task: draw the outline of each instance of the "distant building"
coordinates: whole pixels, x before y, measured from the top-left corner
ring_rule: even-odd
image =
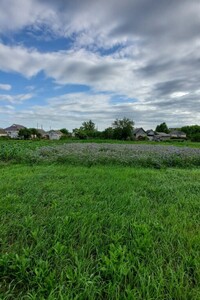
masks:
[[[170,134],[171,138],[180,139],[186,139],[187,137],[185,133],[179,130],[174,130],[170,132]]]
[[[7,137],[8,135],[6,131],[2,128],[0,128],[0,137]]]
[[[156,132],[154,137],[154,141],[165,141],[170,139],[171,138],[170,134],[168,134],[164,132]]]
[[[25,127],[21,125],[17,124],[14,124],[9,127],[5,128],[5,130],[8,136],[10,136],[12,138],[18,138],[18,134],[20,129],[24,129]]]
[[[147,138],[151,141],[153,141],[154,140],[155,132],[151,129],[146,131],[147,135]]]
[[[144,138],[148,136],[147,135],[146,131],[142,128],[135,128],[133,132],[133,134],[136,140],[139,140]]]
[[[63,134],[60,130],[50,130],[50,131],[46,133],[50,140],[59,140]]]
[[[38,133],[40,134],[41,138],[48,138],[48,136],[47,132],[46,132],[42,129],[37,129]]]

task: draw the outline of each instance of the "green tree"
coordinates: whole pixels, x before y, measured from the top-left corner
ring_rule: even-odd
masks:
[[[87,135],[85,131],[80,128],[75,128],[74,130],[73,128],[73,133],[76,138],[83,139],[87,139]]]
[[[19,137],[26,140],[31,138],[31,134],[32,134],[30,129],[26,128],[21,128],[23,129],[20,129],[18,133],[18,137]]]
[[[125,118],[121,119],[117,119],[113,122],[112,127],[113,125],[113,137],[116,139],[124,140],[131,139],[133,136],[134,122],[128,118],[123,117]]]
[[[65,128],[63,128],[59,130],[65,135],[68,136],[69,135],[69,131]]]
[[[166,123],[164,122],[159,125],[157,125],[155,130],[156,132],[160,132],[169,133],[170,132],[168,127]]]
[[[196,141],[200,142],[200,126],[198,125],[192,125],[190,126],[185,126],[181,128],[182,131],[186,133],[187,137],[192,141]]]
[[[86,121],[82,123],[82,125],[79,130],[81,134],[82,135],[86,135],[86,137],[96,137],[97,135],[97,130],[95,126],[95,123],[91,120],[87,121]]]
[[[41,138],[41,133],[39,133],[39,131],[35,128],[29,128],[29,129],[31,133],[31,137]]]
[[[105,129],[102,133],[102,138],[109,139],[113,139],[114,133],[114,131],[112,127],[109,127]]]

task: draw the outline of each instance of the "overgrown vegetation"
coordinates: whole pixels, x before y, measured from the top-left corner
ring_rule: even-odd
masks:
[[[0,299],[4,300],[21,299],[40,300],[75,299],[81,300],[90,299],[117,299],[158,300],[162,299],[185,300],[198,300],[200,296],[200,267],[199,258],[200,244],[199,229],[200,212],[199,208],[200,194],[200,154],[199,144],[185,142],[187,146],[191,145],[195,147],[174,146],[159,144],[125,142],[109,144],[99,140],[99,144],[84,142],[65,143],[66,141],[9,141],[0,141],[0,209],[1,213],[0,250]]]
[[[183,132],[185,132],[190,140],[194,142],[200,142],[200,126],[198,125],[195,125],[191,126],[186,126],[181,128]]]
[[[67,143],[63,140],[58,142],[38,141],[39,142],[7,141],[0,143],[0,161],[9,162],[34,164],[41,163],[63,163],[89,166],[96,165],[113,165],[130,166],[153,167],[157,168],[168,167],[200,167],[200,148],[182,147],[169,145],[153,144],[148,143],[144,144],[134,143],[130,144],[102,143]]]
[[[0,180],[1,242],[1,249],[0,270],[1,286],[0,299],[138,299],[153,299],[196,300],[200,298],[199,278],[200,280],[199,253],[200,248],[199,227],[200,214],[199,209],[200,175],[199,170],[157,170],[115,167],[95,167],[91,168],[76,166],[47,165],[37,166],[12,165],[1,167]]]

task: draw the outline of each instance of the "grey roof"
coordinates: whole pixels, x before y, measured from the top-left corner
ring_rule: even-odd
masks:
[[[154,130],[151,129],[146,131],[147,135],[155,135],[155,134]]]
[[[133,131],[134,134],[138,134],[136,133],[140,131],[140,130],[144,131],[145,134],[147,132],[142,128],[135,128]]]
[[[174,130],[170,132],[170,134],[181,135],[186,135],[186,133],[182,131],[178,130]]]
[[[9,127],[5,128],[6,131],[20,131],[18,130],[23,129],[26,128],[22,125],[16,124],[14,124]]]
[[[171,135],[164,132],[156,132],[156,135],[165,137],[169,137]]]
[[[45,135],[47,133],[42,129],[37,129],[38,133],[42,134],[40,135]]]
[[[58,134],[63,135],[63,133],[59,130],[51,130],[46,133],[48,134]]]

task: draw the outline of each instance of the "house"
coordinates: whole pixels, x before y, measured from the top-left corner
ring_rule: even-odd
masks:
[[[170,132],[170,134],[171,138],[176,139],[186,139],[187,137],[185,133],[179,130],[174,130]]]
[[[47,132],[47,136],[48,136],[50,140],[59,140],[63,134],[60,130],[49,130],[51,131]]]
[[[133,134],[136,140],[138,140],[143,139],[147,137],[147,135],[146,131],[142,128],[135,128],[133,132]]]
[[[18,134],[20,129],[24,129],[25,127],[21,125],[17,124],[14,124],[9,127],[5,128],[5,130],[8,136],[10,136],[12,138],[18,138]]]
[[[7,137],[8,136],[6,131],[2,128],[0,128],[0,137]]]
[[[154,140],[155,132],[151,129],[146,131],[147,135],[147,138],[151,141],[153,141]]]
[[[41,138],[45,138],[43,139],[48,138],[48,136],[47,132],[46,132],[42,129],[37,129],[38,133],[40,134]]]
[[[156,132],[154,137],[154,141],[165,141],[170,139],[171,138],[170,134],[168,134],[164,132]]]

